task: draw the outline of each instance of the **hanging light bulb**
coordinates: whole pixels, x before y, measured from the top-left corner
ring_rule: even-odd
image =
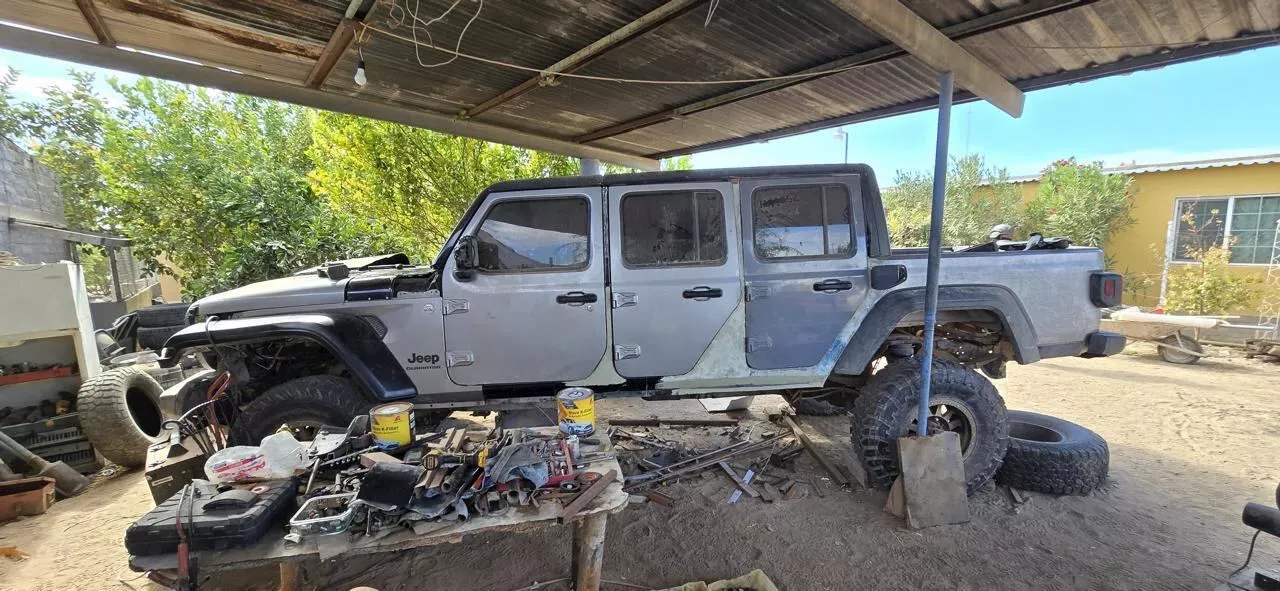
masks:
[[[354,77],[354,81],[358,86],[363,87],[367,85],[367,78],[364,59],[358,60],[358,62]]]

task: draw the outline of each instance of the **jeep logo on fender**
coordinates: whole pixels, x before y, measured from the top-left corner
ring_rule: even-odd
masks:
[[[406,370],[431,369],[439,369],[440,355],[436,354],[428,354],[414,353],[409,356],[406,362]]]

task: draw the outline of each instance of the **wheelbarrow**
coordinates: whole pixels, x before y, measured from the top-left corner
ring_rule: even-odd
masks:
[[[1206,356],[1199,340],[1201,330],[1231,325],[1219,318],[1192,316],[1181,316],[1147,313],[1141,312],[1137,307],[1129,307],[1111,313],[1109,318],[1102,319],[1102,330],[1123,334],[1127,339],[1156,343],[1159,356],[1164,361],[1177,364],[1193,364]]]

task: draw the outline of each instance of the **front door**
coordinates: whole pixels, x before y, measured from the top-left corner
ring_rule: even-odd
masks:
[[[445,324],[446,362],[449,379],[464,385],[482,385],[572,381],[587,378],[605,354],[606,327],[605,274],[600,189],[594,188],[490,194],[462,235],[476,237],[479,267],[472,273],[456,274],[456,263],[451,256],[445,267],[442,290]]]
[[[746,358],[750,368],[771,369],[810,367],[820,363],[866,296],[868,289],[865,225],[862,220],[858,175],[842,175],[831,177],[743,181],[741,188],[744,278],[746,285]]]
[[[686,185],[638,186],[609,186],[614,367],[620,375],[630,378],[680,375],[690,371],[741,300],[738,232],[731,183],[699,183]]]

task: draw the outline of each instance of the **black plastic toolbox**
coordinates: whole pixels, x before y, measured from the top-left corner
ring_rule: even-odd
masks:
[[[295,508],[298,483],[296,479],[238,486],[233,488],[198,481],[169,498],[128,527],[125,538],[126,550],[133,555],[156,555],[176,552],[180,540],[177,528],[179,504],[181,507],[181,522],[191,551],[219,550],[246,546],[259,540],[271,529],[282,525]],[[235,503],[237,496],[243,506],[225,507]],[[244,492],[228,493],[230,491],[255,491],[251,497]]]

